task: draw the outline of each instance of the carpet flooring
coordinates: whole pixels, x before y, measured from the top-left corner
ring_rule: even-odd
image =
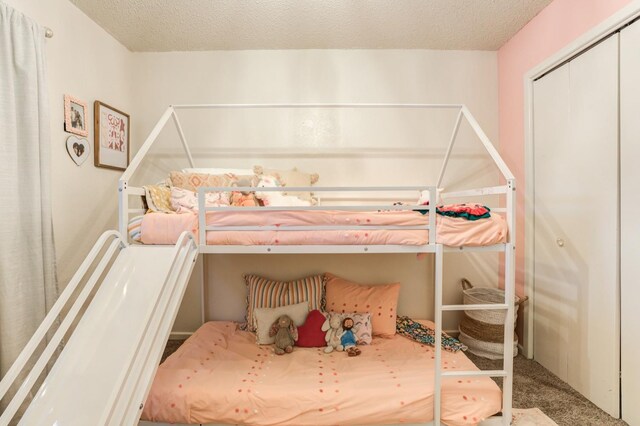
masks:
[[[624,421],[613,418],[593,404],[563,381],[536,362],[519,355],[514,360],[514,379],[513,406],[519,408],[533,408],[537,407],[560,426],[619,426],[628,425]],[[502,360],[495,361],[482,358],[467,352],[467,356],[482,370],[494,370],[502,368]],[[501,386],[502,379],[496,377],[495,381]]]
[[[535,361],[527,359],[520,355],[514,358],[514,381],[513,406],[519,408],[538,408],[560,426],[624,426],[628,424],[621,420],[613,418],[589,401]],[[496,370],[502,368],[502,361],[494,361],[486,359],[467,353],[468,357],[482,370]],[[163,361],[180,347],[182,340],[170,340],[166,345],[162,360]],[[496,378],[496,382],[501,386],[502,378]]]

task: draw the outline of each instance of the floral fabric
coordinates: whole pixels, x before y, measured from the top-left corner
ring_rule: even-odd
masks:
[[[398,316],[396,322],[396,329],[397,333],[417,342],[433,346],[435,342],[435,330],[420,323],[406,316]],[[442,332],[442,348],[451,352],[456,352],[460,350],[465,350],[468,348],[458,340]]]

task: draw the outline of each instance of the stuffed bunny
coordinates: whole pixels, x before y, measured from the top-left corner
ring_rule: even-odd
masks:
[[[292,353],[294,344],[298,339],[298,331],[292,319],[286,315],[282,315],[277,320],[270,328],[269,336],[275,336],[275,345],[274,352],[279,355],[286,353]]]
[[[321,329],[326,332],[325,341],[327,342],[327,346],[324,351],[326,353],[331,353],[334,349],[341,352],[344,348],[341,342],[341,338],[344,333],[342,326],[342,318],[338,315],[336,315],[329,313]]]

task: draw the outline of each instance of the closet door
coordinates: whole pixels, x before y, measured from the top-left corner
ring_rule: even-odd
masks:
[[[638,216],[640,209],[640,167],[638,163],[640,159],[640,21],[620,32],[620,144],[621,244],[621,377],[622,417],[629,425],[640,425],[640,328],[640,220]]]
[[[618,263],[618,36],[614,35],[534,83],[534,182],[535,186],[534,355],[536,360],[614,417],[619,415],[619,332]]]

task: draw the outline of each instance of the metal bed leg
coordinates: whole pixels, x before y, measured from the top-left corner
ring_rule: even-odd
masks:
[[[435,293],[434,297],[435,301],[435,340],[434,344],[435,352],[434,387],[434,426],[440,426],[441,414],[441,395],[442,373],[442,349],[441,345],[442,327],[442,309],[443,265],[443,246],[440,244],[435,244]]]

